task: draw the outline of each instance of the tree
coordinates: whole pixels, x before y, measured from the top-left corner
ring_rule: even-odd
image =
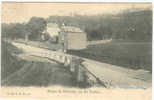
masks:
[[[27,32],[25,28],[25,24],[17,23],[13,23],[15,24],[2,24],[2,37],[14,39],[19,38],[24,38],[24,37],[26,33]]]
[[[29,39],[34,40],[40,40],[41,38],[42,33],[45,29],[47,24],[45,20],[45,19],[38,17],[32,17],[28,23],[27,22],[26,28],[29,33]]]

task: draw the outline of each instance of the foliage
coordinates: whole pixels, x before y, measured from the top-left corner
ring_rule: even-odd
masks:
[[[68,25],[80,27],[82,29],[87,33],[88,39],[89,40],[96,40],[113,38],[114,39],[132,40],[141,41],[151,41],[152,39],[152,10],[146,9],[147,10],[142,10],[132,11],[128,10],[124,11],[123,12],[116,15],[109,15],[109,14],[93,16],[83,16],[79,15],[69,16],[49,16],[51,17],[47,18],[47,22],[57,23],[60,25],[63,23],[65,23],[65,25]]]
[[[28,32],[30,33],[29,38],[32,40],[37,40],[41,39],[41,35],[44,30],[45,30],[46,26],[46,21],[42,18],[36,17],[32,17],[28,23],[26,24]]]
[[[136,11],[134,12],[126,11],[123,13],[119,15],[119,21],[118,19],[115,25],[114,24],[115,28],[113,28],[113,30],[115,33],[114,35],[116,39],[118,38],[130,40],[143,41],[151,41],[152,39],[152,11],[150,10],[145,10],[141,11]]]
[[[14,38],[12,39],[19,38],[24,38],[25,34],[29,34],[30,39],[33,40],[39,40],[41,37],[41,35],[46,26],[46,23],[51,23],[49,22],[56,23],[60,26],[64,23],[66,25],[74,26],[79,27],[87,33],[88,40],[93,40],[110,39],[108,38],[117,39],[127,40],[142,41],[152,41],[152,10],[146,9],[144,10],[135,10],[137,11],[127,10],[123,11],[123,12],[116,15],[106,14],[102,15],[84,16],[79,15],[69,16],[49,16],[46,20],[42,18],[38,17],[32,17],[28,23],[24,23],[20,24],[19,23],[13,24],[2,24],[2,36],[5,37]]]
[[[46,26],[46,22],[45,19],[37,17],[32,17],[28,23],[16,23],[6,24],[2,24],[2,37],[14,39],[21,38],[25,38],[25,35],[28,34],[30,39],[33,40],[37,40],[41,38],[41,35],[44,30]]]
[[[2,80],[10,75],[22,67],[23,61],[18,59],[14,56],[11,54],[11,52],[20,53],[22,52],[19,50],[11,44],[6,42],[2,40],[1,46],[2,50],[2,54],[1,52],[2,56],[1,54],[2,59],[1,68],[1,74],[2,72],[1,76]]]
[[[13,23],[15,24],[2,24],[2,30],[1,34],[2,32],[2,37],[7,38],[5,37],[13,39],[18,38],[24,38],[25,35],[27,31],[26,30],[24,22],[23,24],[17,23]]]

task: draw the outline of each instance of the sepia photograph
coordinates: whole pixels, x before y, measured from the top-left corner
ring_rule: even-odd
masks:
[[[92,88],[117,89],[117,88],[124,89],[139,89],[144,90],[152,88],[152,17],[152,3],[130,2],[120,3],[98,3],[88,3],[70,2],[66,3],[62,2],[57,3],[49,2],[2,2],[1,15],[1,87],[4,88],[14,88],[12,87],[26,88],[30,87],[43,88],[58,86],[65,88],[88,89]]]

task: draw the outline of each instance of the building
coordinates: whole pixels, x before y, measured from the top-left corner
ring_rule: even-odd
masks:
[[[47,26],[46,30],[47,32],[51,37],[58,36],[58,33],[61,31],[58,25],[59,24],[53,23],[48,23]]]
[[[59,24],[53,23],[48,23],[46,29],[46,34],[47,32],[49,36],[51,41],[54,42],[58,41],[58,36],[60,31],[61,31],[58,25]]]
[[[59,34],[59,43],[63,45],[64,52],[66,50],[78,50],[85,49],[87,46],[87,38],[86,33],[81,30],[80,28],[69,26],[64,26],[64,24],[61,28],[61,32]]]

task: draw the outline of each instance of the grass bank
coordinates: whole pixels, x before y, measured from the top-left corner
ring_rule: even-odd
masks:
[[[68,53],[91,59],[103,62],[120,66],[128,68],[137,69],[144,69],[148,70],[152,72],[152,43],[150,42],[144,42],[120,41],[112,41],[112,42],[104,44],[101,44],[88,46],[88,48],[83,50],[77,51],[68,51]]]

